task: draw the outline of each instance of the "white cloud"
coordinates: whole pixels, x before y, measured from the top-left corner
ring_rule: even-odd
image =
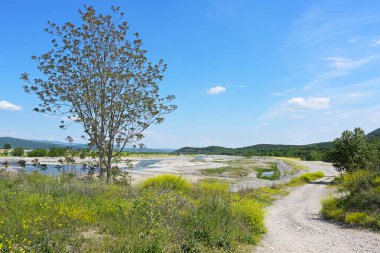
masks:
[[[294,97],[290,99],[284,104],[284,108],[288,109],[289,110],[319,110],[326,109],[330,108],[330,102],[331,102],[330,98],[320,97],[310,98]]]
[[[0,102],[0,110],[14,111],[18,111],[22,110],[22,107],[11,103],[7,101],[3,100],[1,101]]]
[[[226,91],[226,88],[221,86],[217,86],[213,87],[209,89],[207,89],[207,93],[210,94],[215,95],[213,94],[218,94]]]
[[[373,55],[371,56],[354,60],[349,58],[341,57],[337,56],[324,58],[323,60],[326,60],[330,62],[330,66],[333,70],[328,73],[328,76],[340,76],[349,74],[350,69],[351,70],[356,69],[368,63],[374,59],[375,58],[377,58]]]

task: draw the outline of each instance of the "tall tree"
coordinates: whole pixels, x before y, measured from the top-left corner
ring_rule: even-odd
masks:
[[[367,139],[364,131],[360,128],[355,128],[354,131],[349,131],[347,130],[343,132],[341,137],[334,140],[334,147],[330,153],[330,159],[333,163],[334,167],[341,172],[347,172],[354,171],[360,169],[364,169],[369,168],[374,165],[374,163],[376,160],[376,149],[374,145],[370,143]]]
[[[64,128],[74,122],[82,124],[90,146],[96,147],[99,153],[100,174],[103,178],[106,173],[107,180],[111,180],[112,159],[119,154],[127,146],[143,145],[139,143],[144,136],[142,132],[152,124],[159,124],[163,122],[164,116],[177,108],[172,102],[175,97],[170,95],[164,97],[160,95],[158,83],[162,80],[166,67],[162,60],[154,64],[147,59],[146,50],[142,49],[142,42],[138,33],[132,35],[128,33],[129,28],[119,7],[111,7],[112,13],[106,15],[98,14],[92,6],[85,6],[84,10],[79,10],[82,23],[78,25],[68,22],[61,26],[48,21],[49,27],[44,30],[53,36],[53,49],[41,55],[31,57],[36,61],[38,69],[44,74],[45,78],[30,79],[27,73],[21,74],[21,79],[28,83],[24,86],[25,92],[36,94],[40,100],[40,104],[33,110],[43,113],[64,116],[70,121],[62,121],[60,127]]]
[[[7,143],[8,144],[4,144],[4,149],[12,149],[12,148],[11,144]]]

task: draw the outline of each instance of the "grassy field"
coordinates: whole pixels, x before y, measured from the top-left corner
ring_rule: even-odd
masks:
[[[176,176],[160,176],[150,179],[135,187],[91,181],[81,181],[64,177],[54,178],[36,173],[25,175],[9,175],[2,173],[0,177],[0,251],[7,252],[203,252],[243,252],[251,250],[252,245],[256,245],[265,230],[263,221],[264,217],[263,203],[252,193],[229,193],[227,184],[218,182],[204,181],[194,186],[185,180]]]

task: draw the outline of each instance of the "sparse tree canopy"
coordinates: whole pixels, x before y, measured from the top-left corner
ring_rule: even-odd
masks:
[[[11,144],[4,144],[4,149],[12,149],[12,148]]]
[[[118,7],[111,7],[112,14],[107,15],[97,14],[94,8],[85,6],[85,10],[79,11],[82,22],[79,26],[69,22],[61,26],[49,22],[49,27],[45,30],[54,37],[52,41],[53,49],[42,55],[32,57],[36,62],[39,70],[44,74],[45,78],[30,79],[28,74],[24,73],[20,78],[28,83],[24,87],[26,92],[36,94],[41,101],[35,111],[49,114],[65,116],[68,120],[69,124],[62,121],[61,127],[65,127],[73,122],[81,123],[88,138],[90,146],[94,146],[98,150],[100,158],[100,173],[110,179],[112,158],[117,155],[127,146],[137,145],[143,137],[143,131],[152,124],[158,124],[164,121],[163,116],[175,110],[176,106],[170,103],[174,100],[173,94],[165,97],[160,97],[158,83],[162,80],[166,66],[161,59],[155,64],[149,62],[146,56],[146,50],[142,49],[142,42],[137,32],[132,37],[128,31],[127,22],[123,21],[123,16]]]
[[[355,171],[355,170],[368,168],[372,165],[375,160],[376,156],[376,151],[375,146],[368,142],[364,131],[360,128],[356,128],[353,132],[348,130],[343,132],[341,137],[334,140],[334,147],[330,154],[330,158],[334,166],[338,171],[345,172]]]

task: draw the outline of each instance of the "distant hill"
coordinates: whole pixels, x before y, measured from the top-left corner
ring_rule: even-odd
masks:
[[[28,149],[35,149],[40,148],[49,149],[55,147],[64,147],[68,146],[61,143],[60,144],[46,141],[42,141],[28,140],[10,137],[0,137],[0,148],[1,148],[6,144],[11,144],[12,148],[22,147]]]
[[[371,139],[379,139],[380,141],[380,128],[377,129],[373,131],[368,134],[367,135],[368,138]]]
[[[238,148],[230,148],[219,146],[212,146],[200,148],[194,147],[184,147],[179,149],[175,151],[175,153],[182,154],[198,154],[221,155],[228,155],[251,156],[275,156],[298,157],[305,160],[328,160],[328,152],[333,146],[333,142],[320,142],[322,143],[317,143],[305,145],[293,145],[271,144],[258,144],[256,145]],[[380,139],[380,128],[372,132],[367,135],[367,138],[372,140],[375,139]]]
[[[198,154],[221,155],[230,155],[251,156],[255,155],[262,156],[288,156],[299,157],[308,160],[313,160],[322,159],[322,154],[332,147],[332,142],[324,142],[320,143],[305,145],[293,145],[271,144],[258,144],[256,145],[238,148],[229,148],[218,146],[213,146],[202,148],[190,147],[186,147],[176,150],[175,153],[184,154]]]
[[[143,149],[138,148],[134,149],[130,148],[125,148],[124,151],[134,153],[172,153],[176,150],[174,149],[161,149],[145,148],[141,148]]]
[[[0,149],[3,148],[4,144],[11,144],[12,148],[22,147],[28,149],[38,149],[36,148],[50,149],[56,147],[69,147],[68,143],[56,141],[38,140],[29,140],[17,138],[9,137],[0,137]],[[138,149],[140,148],[132,149],[127,148],[124,150],[128,152],[139,153],[170,153],[176,150],[173,149],[154,149],[148,148]],[[74,143],[72,148],[79,149],[85,148],[88,146],[85,144],[78,144]]]

